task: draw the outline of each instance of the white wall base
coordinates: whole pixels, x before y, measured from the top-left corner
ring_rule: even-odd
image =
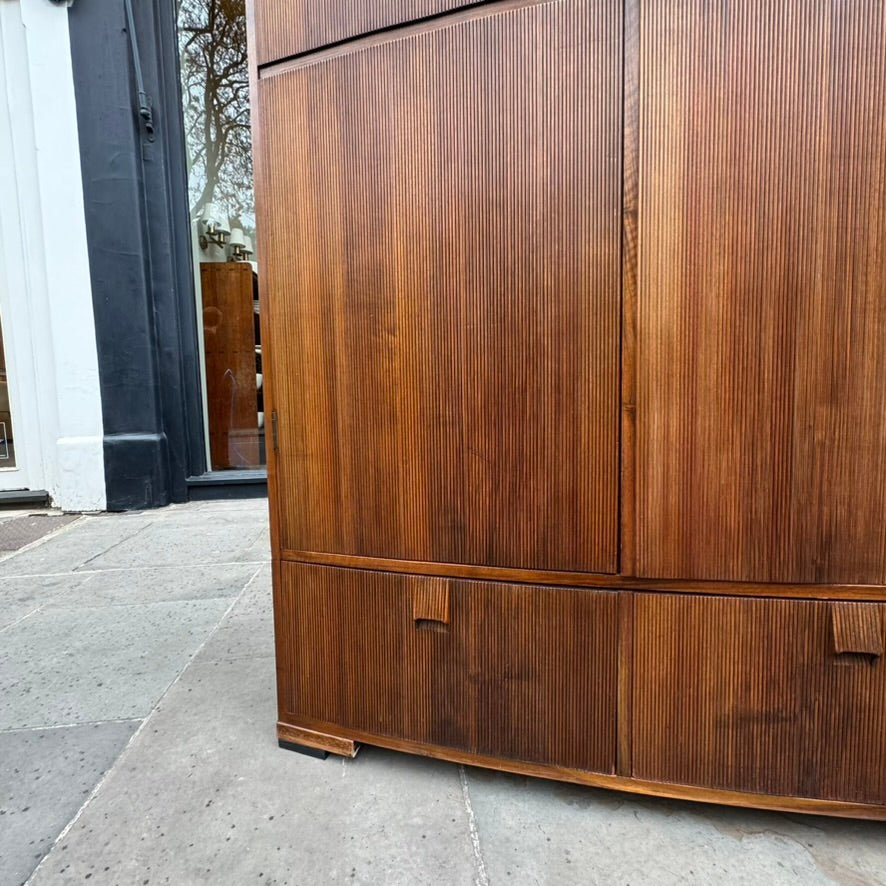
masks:
[[[102,510],[106,507],[101,400],[83,198],[67,8],[42,0],[0,1],[0,311],[3,321],[13,425],[15,431],[17,467],[0,475],[0,489],[46,489],[56,506],[69,510]]]
[[[57,467],[55,488],[51,493],[55,504],[67,511],[103,511],[106,506],[104,475],[104,446],[102,437],[69,437],[57,440]],[[96,471],[96,464],[101,464],[102,468],[100,478]]]

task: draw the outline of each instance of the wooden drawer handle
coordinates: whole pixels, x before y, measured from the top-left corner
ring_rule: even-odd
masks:
[[[441,631],[447,631],[450,620],[450,595],[449,580],[440,578],[414,578],[413,601],[413,617],[416,628],[424,630]]]
[[[862,603],[831,603],[831,611],[835,652],[839,655],[866,655],[876,657],[883,656],[884,650],[882,604]]]

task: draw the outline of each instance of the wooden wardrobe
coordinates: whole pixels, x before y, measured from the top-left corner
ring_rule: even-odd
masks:
[[[829,814],[886,819],[886,0],[503,0],[479,4],[444,0],[252,0],[250,12],[266,408],[275,432],[270,471],[280,741],[349,755],[361,742],[483,766],[649,794]]]

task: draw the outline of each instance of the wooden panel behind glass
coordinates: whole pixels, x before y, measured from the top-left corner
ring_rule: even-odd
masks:
[[[613,572],[617,566],[617,450],[620,247],[621,5],[613,0],[578,0],[513,9],[265,77],[260,84],[263,156],[262,261],[274,354],[273,387],[279,418],[278,489],[283,549],[532,568]]]
[[[261,65],[382,29],[415,21],[461,7],[472,5],[475,0],[254,0],[256,27],[256,62]]]
[[[257,398],[256,345],[252,266],[246,262],[200,263],[202,299],[202,315],[211,463],[211,470],[258,467],[261,463]]]
[[[881,0],[830,2],[824,0],[642,1],[640,9],[640,171],[636,534],[639,574],[645,576],[790,582],[885,583],[886,572],[886,183],[886,4]]]
[[[327,732],[348,729],[510,759],[612,773],[615,765],[617,660],[617,593],[551,588],[501,583],[461,581],[283,563],[276,607],[281,646],[278,651],[281,721]],[[447,625],[417,623],[415,600],[433,583],[441,583],[448,598]]]
[[[835,647],[835,620],[843,604],[813,601],[638,594],[634,610],[634,776],[644,779],[733,790],[881,804],[886,802],[886,666],[881,657],[852,653],[838,654]],[[886,629],[886,604],[867,604],[880,643]]]

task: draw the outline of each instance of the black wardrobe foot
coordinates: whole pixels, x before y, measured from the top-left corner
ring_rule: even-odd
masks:
[[[278,746],[283,749],[296,752],[308,756],[324,760],[329,756],[329,752],[316,748],[296,743],[278,739]]]

